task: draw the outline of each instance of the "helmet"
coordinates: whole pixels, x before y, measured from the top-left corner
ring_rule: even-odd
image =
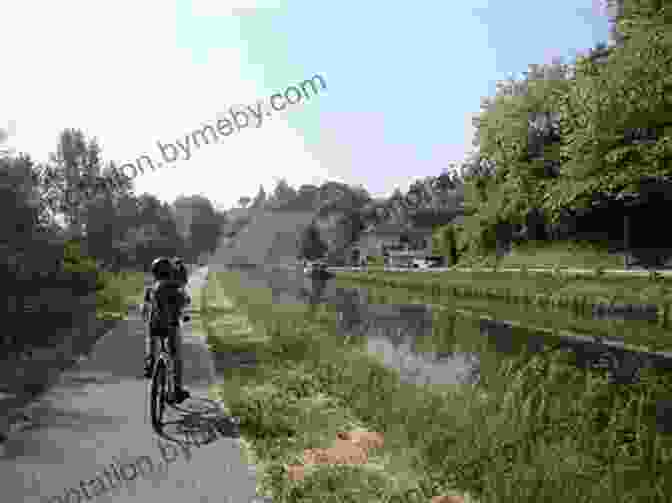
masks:
[[[158,257],[152,262],[151,267],[151,272],[156,279],[170,279],[172,275],[173,271],[173,265],[169,259],[165,257]]]

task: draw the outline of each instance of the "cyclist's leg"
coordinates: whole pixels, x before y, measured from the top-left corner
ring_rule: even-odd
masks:
[[[183,388],[183,370],[182,357],[181,336],[179,327],[170,328],[169,342],[171,353],[174,359],[175,367],[175,378],[176,386],[179,390]]]
[[[148,375],[151,371],[156,357],[158,346],[158,338],[157,327],[155,327],[150,323],[148,328],[145,347],[145,374]]]

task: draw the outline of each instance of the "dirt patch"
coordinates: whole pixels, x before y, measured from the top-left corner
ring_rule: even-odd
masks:
[[[341,464],[362,465],[368,462],[370,450],[383,448],[384,441],[382,433],[363,430],[339,432],[332,446],[327,448],[316,448],[304,450],[303,457],[304,465],[290,465],[286,466],[287,478],[291,481],[300,481],[304,479],[306,474],[306,466],[322,464]],[[439,495],[432,498],[429,503],[466,503],[465,499],[458,495]]]
[[[351,432],[339,432],[332,446],[327,448],[316,448],[304,450],[303,459],[305,464],[301,465],[288,465],[287,470],[289,480],[302,480],[305,476],[305,468],[307,465],[328,464],[354,464],[359,465],[368,463],[368,454],[371,449],[380,448],[383,444],[383,438],[381,434],[376,432],[360,431],[355,431]]]

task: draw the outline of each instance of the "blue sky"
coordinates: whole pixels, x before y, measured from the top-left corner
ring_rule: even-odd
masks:
[[[364,186],[375,196],[389,195],[397,186],[404,191],[415,178],[438,174],[452,162],[460,161],[472,147],[471,117],[478,112],[481,97],[494,95],[496,82],[525,71],[530,63],[547,63],[559,55],[569,62],[574,55],[608,39],[608,19],[599,0],[489,2],[482,0],[465,3],[449,2],[381,3],[255,0],[121,1],[104,5],[65,0],[37,19],[32,14],[38,2],[31,0],[13,6],[0,45],[20,48],[8,56],[13,71],[11,82],[0,82],[0,123],[14,121],[15,131],[9,143],[41,160],[55,147],[58,130],[74,126],[100,139],[106,159],[129,162],[141,155],[157,156],[156,140],[168,143],[224,116],[230,106],[252,104],[320,73],[326,80],[327,92],[265,119],[259,128],[247,128],[215,145],[201,146],[191,158],[136,178],[136,188],[170,202],[179,195],[202,194],[227,209],[242,195],[253,196],[261,183],[269,192],[281,176],[294,186],[331,179]],[[87,73],[82,77],[82,61],[86,61]]]

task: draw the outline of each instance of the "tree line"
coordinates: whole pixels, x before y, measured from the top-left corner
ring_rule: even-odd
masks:
[[[87,138],[80,130],[66,129],[59,136],[55,150],[44,163],[36,162],[27,154],[8,151],[0,160],[0,205],[4,213],[0,225],[0,274],[2,282],[5,322],[26,334],[17,344],[28,344],[26,337],[46,343],[52,333],[44,327],[69,326],[78,307],[78,297],[96,292],[100,307],[123,310],[121,293],[109,287],[124,271],[147,271],[152,259],[160,255],[184,257],[188,263],[216,249],[226,215],[214,209],[210,201],[202,196],[180,197],[172,204],[163,203],[150,194],[135,195],[132,180],[118,175],[112,162],[104,163],[97,140]],[[0,346],[17,343],[17,339],[8,331],[0,341]]]
[[[16,197],[23,198],[32,210],[35,221],[16,226],[9,241],[16,242],[17,234],[48,231],[65,242],[76,242],[84,255],[91,257],[103,269],[117,272],[123,269],[144,270],[151,259],[159,255],[182,256],[188,261],[195,261],[201,253],[215,251],[223,224],[227,222],[225,214],[216,210],[208,199],[201,196],[181,197],[171,204],[163,203],[151,194],[135,195],[133,181],[116,170],[114,162],[103,163],[101,150],[96,139],[87,139],[80,130],[66,129],[59,136],[56,149],[45,163],[36,163],[27,155],[21,154],[0,160],[0,170],[8,181],[6,188],[14,192]],[[9,213],[7,217],[11,220],[20,216]]]
[[[388,198],[373,199],[364,187],[329,181],[320,186],[304,184],[297,189],[289,185],[285,179],[280,179],[272,193],[267,195],[262,185],[254,198],[246,196],[240,198],[238,202],[243,208],[260,209],[267,211],[306,211],[314,213],[314,220],[298,237],[299,257],[311,260],[324,257],[331,263],[345,263],[348,248],[358,240],[364,230],[383,223],[394,223],[404,226],[429,225],[446,222],[460,213],[464,198],[464,179],[455,171],[445,170],[442,174],[415,180],[404,194],[399,188]],[[238,222],[232,222],[230,226],[232,236],[250,220],[242,216]]]

